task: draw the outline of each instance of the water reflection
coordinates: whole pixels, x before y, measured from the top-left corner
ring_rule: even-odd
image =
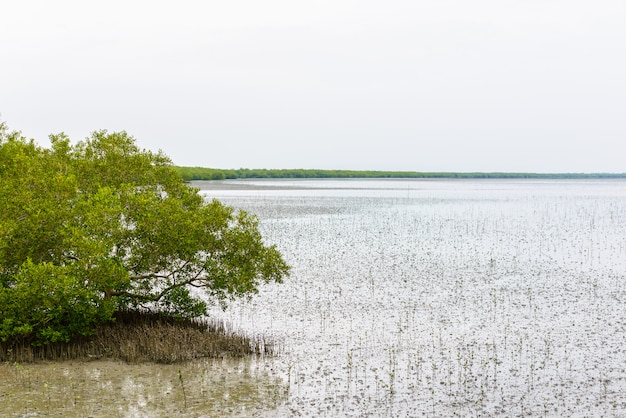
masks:
[[[211,360],[207,359],[178,365],[132,364],[111,361],[67,362],[36,364],[0,364],[0,415],[4,417],[51,416],[128,417],[191,416],[198,417],[231,416],[268,416],[282,402],[286,395],[287,389],[278,377],[274,376],[263,359],[224,360]]]

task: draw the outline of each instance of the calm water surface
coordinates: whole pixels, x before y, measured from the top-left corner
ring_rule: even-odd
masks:
[[[281,413],[314,416],[419,416],[626,415],[626,320],[624,316],[626,251],[626,182],[619,180],[279,180],[223,182],[219,189],[200,183],[203,193],[258,214],[267,240],[278,245],[294,268],[292,276],[284,285],[267,286],[255,300],[234,304],[225,315],[238,328],[271,336],[285,348],[276,365],[291,388]]]

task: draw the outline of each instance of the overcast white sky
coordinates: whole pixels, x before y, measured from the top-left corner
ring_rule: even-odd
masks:
[[[226,168],[300,168],[444,171],[609,172],[626,172],[626,0],[308,0],[155,1],[139,0],[77,1],[69,0],[2,0],[0,27],[0,119],[45,145],[49,134],[64,131],[76,141],[98,129],[127,130],[143,148],[162,149],[176,164]]]

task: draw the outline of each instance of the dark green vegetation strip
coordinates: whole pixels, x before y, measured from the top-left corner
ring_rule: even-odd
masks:
[[[185,181],[198,180],[213,180],[259,178],[392,178],[473,179],[607,179],[616,178],[621,179],[626,178],[626,173],[518,173],[496,172],[424,172],[402,171],[373,171],[339,170],[295,169],[224,169],[197,167],[176,166],[175,168]]]

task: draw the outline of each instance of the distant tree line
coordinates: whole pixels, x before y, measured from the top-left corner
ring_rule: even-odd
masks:
[[[179,166],[175,168],[185,181],[200,180],[213,180],[236,179],[283,178],[403,178],[468,179],[595,179],[626,178],[626,173],[518,173],[496,172],[430,172],[396,171],[331,170],[309,169],[249,169],[245,168],[235,169],[226,169]]]

